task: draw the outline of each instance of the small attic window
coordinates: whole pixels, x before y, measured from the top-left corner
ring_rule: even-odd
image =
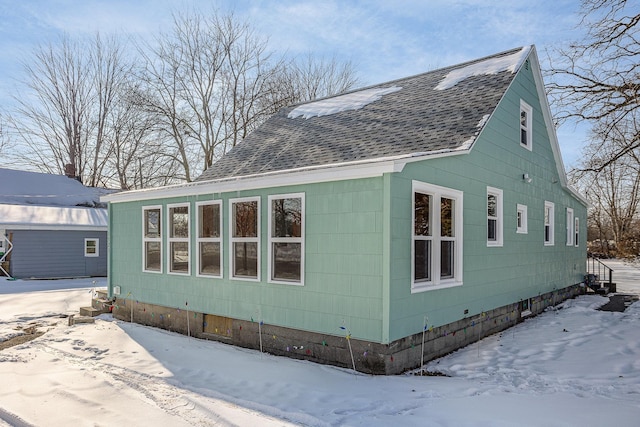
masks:
[[[521,146],[522,146],[530,151],[532,150],[532,108],[527,103],[520,99],[520,142]]]

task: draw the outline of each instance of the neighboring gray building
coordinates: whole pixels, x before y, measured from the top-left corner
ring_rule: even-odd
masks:
[[[0,181],[4,184],[0,193],[0,274],[18,278],[61,278],[95,276],[107,276],[107,210],[99,206],[99,196],[103,191],[85,187],[78,181],[65,176],[0,169]]]

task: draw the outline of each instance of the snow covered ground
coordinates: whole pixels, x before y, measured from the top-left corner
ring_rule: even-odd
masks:
[[[33,426],[111,426],[115,425],[200,426],[514,426],[636,426],[640,424],[640,303],[634,304],[621,314],[595,310],[608,299],[593,295],[579,297],[510,329],[428,364],[428,370],[443,372],[451,377],[406,375],[389,377],[369,376],[338,368],[282,358],[115,320],[104,314],[93,324],[68,326],[66,316],[89,304],[93,289],[106,285],[104,280],[12,281],[0,279],[0,340],[6,340],[27,330],[45,332],[36,339],[0,351],[0,425]],[[619,292],[640,293],[640,269],[617,261],[611,261]]]

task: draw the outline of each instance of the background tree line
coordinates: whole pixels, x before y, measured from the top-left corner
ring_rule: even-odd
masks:
[[[573,184],[589,200],[588,221],[588,237],[591,251],[600,254],[622,256],[638,256],[640,240],[640,221],[638,209],[640,198],[640,79],[640,8],[636,0],[582,0],[580,28],[584,30],[584,37],[565,46],[550,51],[549,58],[552,65],[546,73],[547,87],[557,121],[576,119],[590,125],[590,141],[583,151],[580,165],[569,174]]]
[[[127,189],[149,187],[193,180],[254,129],[283,106],[343,92],[355,86],[359,82],[351,63],[311,56],[289,60],[269,50],[267,40],[258,36],[247,22],[240,21],[232,14],[211,13],[206,15],[197,10],[174,14],[172,28],[151,41],[138,42],[113,35],[96,34],[92,39],[72,39],[67,36],[39,47],[24,64],[23,90],[15,96],[17,108],[0,117],[0,148],[17,163],[50,173],[63,173],[68,164],[85,185]]]

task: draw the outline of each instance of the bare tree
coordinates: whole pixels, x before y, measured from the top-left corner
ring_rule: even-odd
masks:
[[[26,90],[15,97],[18,105],[17,111],[11,116],[10,123],[22,145],[23,158],[26,163],[48,173],[65,173],[65,165],[71,165],[71,171],[85,183],[92,186],[113,184],[110,180],[111,171],[106,169],[114,149],[113,144],[118,142],[114,133],[122,124],[118,123],[120,116],[113,114],[126,93],[132,68],[131,62],[124,55],[125,47],[117,37],[103,38],[99,33],[91,40],[72,40],[65,36],[57,43],[53,43],[37,48],[28,62],[24,62],[25,76],[24,86]]]
[[[4,119],[2,113],[0,113],[0,155],[4,153],[3,152],[7,144],[6,126],[4,122]]]
[[[258,36],[247,22],[239,21],[233,14],[223,15],[216,12],[206,16],[198,12],[175,14],[172,31],[159,37],[153,45],[143,46],[140,50],[147,66],[139,81],[144,82],[140,94],[140,107],[156,116],[159,134],[172,150],[172,160],[180,165],[183,172],[180,178],[190,181],[200,172],[207,169],[222,155],[283,106],[343,91],[353,86],[357,81],[350,63],[342,65],[334,59],[330,61],[314,61],[310,54],[304,63],[287,62],[267,49],[267,40]]]
[[[269,57],[266,53],[264,41],[254,35],[248,24],[238,22],[233,15],[222,16],[215,13],[207,17],[197,13],[174,14],[174,25],[171,33],[165,34],[157,39],[155,46],[147,46],[140,50],[146,61],[146,69],[140,80],[145,84],[141,94],[142,107],[156,115],[159,133],[176,149],[174,160],[180,164],[183,170],[182,178],[190,182],[195,174],[192,170],[201,171],[211,165],[216,158],[236,143],[252,125],[254,100],[260,95],[261,85]]]
[[[32,165],[46,172],[54,173],[63,172],[66,164],[72,165],[77,174],[82,176],[86,165],[84,149],[87,145],[91,96],[90,71],[87,60],[83,55],[81,46],[64,36],[58,45],[50,44],[38,48],[34,53],[31,62],[24,64],[26,79],[24,83],[29,93],[19,95],[15,97],[18,107],[17,112],[9,121],[25,147],[25,158],[29,159]]]
[[[629,132],[628,128],[636,129],[635,123],[631,122],[625,126],[621,123],[614,127],[602,126],[594,130],[593,142],[587,149],[583,166],[580,171],[574,171],[573,175],[586,195],[590,203],[589,218],[589,228],[597,231],[597,236],[592,236],[600,241],[603,246],[601,250],[605,252],[609,251],[608,242],[611,239],[615,241],[618,255],[630,255],[635,251],[634,246],[635,234],[634,228],[640,205],[640,149],[628,151],[614,162],[610,162],[603,166],[593,167],[604,164],[603,159],[610,159],[613,153],[619,153],[621,148],[627,144],[626,139]]]
[[[547,87],[553,105],[556,110],[556,118],[561,121],[568,118],[575,118],[596,124],[605,138],[621,123],[627,121],[636,114],[640,105],[640,11],[632,4],[626,0],[582,0],[581,12],[583,16],[580,26],[586,29],[586,34],[582,40],[572,43],[568,47],[556,49],[550,59],[552,65],[546,74],[549,80]],[[640,133],[636,130],[626,136],[625,142],[614,151],[609,152],[607,157],[600,156],[600,163],[592,163],[590,167],[599,169],[623,157],[629,152],[640,146]]]

